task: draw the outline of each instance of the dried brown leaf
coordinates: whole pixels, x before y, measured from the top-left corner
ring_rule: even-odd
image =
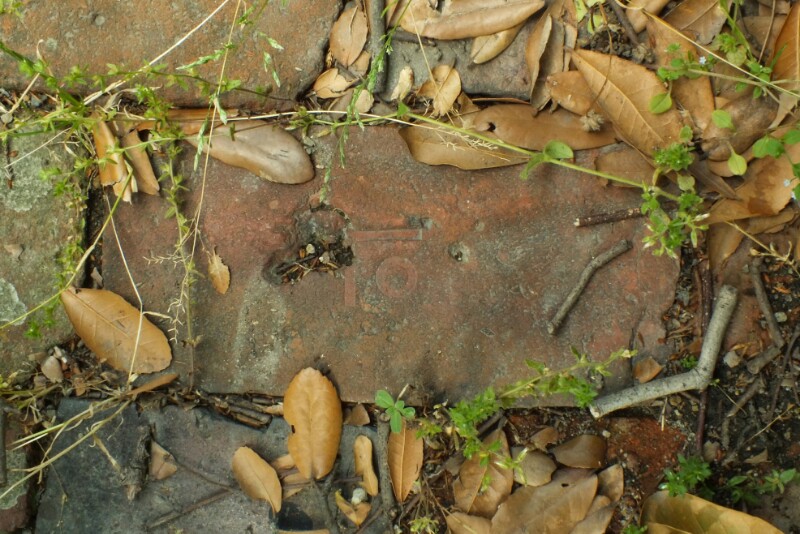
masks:
[[[682,123],[680,115],[674,108],[656,116],[648,110],[652,97],[667,91],[655,73],[642,66],[617,57],[585,50],[576,50],[573,54],[573,61],[598,99],[599,104],[626,142],[650,157],[656,148],[663,148],[679,140]]]
[[[553,18],[548,10],[535,24],[528,38],[526,45],[525,56],[527,65],[530,73],[531,85],[531,92],[532,94],[536,81],[540,78],[541,58],[547,48],[553,26]]]
[[[402,431],[398,433],[392,432],[388,440],[388,459],[390,476],[392,483],[394,495],[398,502],[405,501],[419,475],[423,461],[423,441],[416,436],[416,429],[407,427],[404,422]]]
[[[702,136],[703,140],[701,147],[711,160],[728,160],[733,149],[736,153],[741,153],[751,146],[756,139],[763,136],[775,117],[777,109],[777,105],[773,99],[767,97],[755,99],[749,94],[744,94],[739,98],[724,105],[721,109],[728,113],[735,128],[731,130],[727,128],[722,128],[711,122],[703,132]]]
[[[544,6],[544,0],[471,0],[447,1],[440,12],[431,7],[427,0],[411,0],[411,6],[404,12],[399,25],[406,31],[434,39],[448,40],[468,38],[488,35],[511,28],[521,23]],[[403,8],[399,5],[397,11]]]
[[[342,496],[340,491],[335,492],[335,500],[338,508],[345,516],[357,526],[360,526],[366,519],[371,509],[371,505],[366,502],[361,502],[355,505],[354,505],[349,502]]]
[[[728,258],[736,252],[744,237],[741,231],[734,226],[726,224],[715,224],[710,226],[707,232],[709,263],[712,272],[716,272],[723,267]],[[746,221],[742,221],[742,226],[746,225]]]
[[[70,287],[61,293],[61,300],[67,314],[77,334],[101,361],[105,361],[116,369],[140,374],[160,371],[169,366],[172,358],[170,346],[163,332],[120,296],[110,291],[95,289],[77,289]]]
[[[614,506],[608,505],[593,511],[595,501],[599,499],[607,499],[603,497],[596,497],[586,517],[572,528],[569,534],[605,534],[613,516],[614,512]]]
[[[551,426],[547,426],[536,432],[531,438],[531,442],[539,451],[546,451],[549,445],[557,442],[561,438],[558,430]]]
[[[281,485],[276,472],[270,465],[254,451],[248,447],[240,447],[234,454],[232,462],[232,468],[234,476],[242,489],[250,498],[257,500],[263,500],[269,503],[275,515],[280,511],[282,502],[282,492]]]
[[[648,527],[648,532],[655,531],[656,525],[662,525],[682,532],[746,534],[780,534],[781,531],[761,519],[741,512],[726,508],[690,494],[674,497],[670,497],[667,491],[659,491],[647,498],[643,504],[641,524],[649,526],[653,525],[652,529]]]
[[[765,16],[743,16],[741,20],[741,25],[746,33],[749,35],[753,42],[758,43],[757,49],[759,53],[763,46],[765,51],[766,57],[772,57],[775,52],[777,39],[787,17],[786,15],[778,15],[772,16],[769,15]],[[774,75],[773,70],[773,78],[776,79]]]
[[[50,355],[45,358],[41,365],[42,374],[51,382],[58,383],[62,382],[64,378],[61,361],[57,357]]]
[[[447,114],[452,108],[461,91],[461,80],[459,74],[455,69],[448,65],[443,64],[435,67],[432,72],[431,78],[424,83],[417,92],[417,96],[431,100],[433,105],[434,116],[439,116]]]
[[[138,131],[134,129],[124,135],[121,139],[121,145],[125,150],[125,155],[130,163],[136,178],[138,191],[151,195],[157,195],[160,190],[160,186],[154,172],[150,161],[146,151],[141,144],[141,140],[139,136]]]
[[[552,74],[548,76],[546,82],[550,96],[552,101],[569,111],[580,116],[586,115],[591,110],[602,114],[602,111],[596,103],[596,99],[581,73],[577,71],[565,71]]]
[[[652,356],[647,356],[647,357],[636,362],[633,367],[633,377],[640,383],[644,383],[648,382],[654,378],[663,370],[663,366],[656,361]]]
[[[355,475],[361,477],[361,485],[367,492],[370,496],[376,496],[379,491],[379,487],[378,480],[373,465],[373,446],[371,441],[366,435],[359,435],[354,442],[354,455]]]
[[[400,130],[400,135],[406,143],[412,156],[417,161],[431,165],[450,165],[467,170],[491,168],[520,164],[528,162],[528,157],[524,155],[507,149],[490,146],[486,143],[470,140],[463,135],[444,128],[421,126],[414,126]],[[490,138],[497,138],[487,131],[484,136]]]
[[[476,37],[473,41],[470,53],[470,58],[474,64],[482,64],[487,62],[496,57],[501,53],[511,44],[518,34],[524,24],[522,22],[514,27],[488,35]]]
[[[288,472],[296,467],[294,460],[290,454],[285,454],[270,462],[270,465],[281,475]]]
[[[528,451],[520,463],[520,470],[514,469],[514,478],[517,483],[529,486],[541,486],[549,483],[556,468],[556,465],[548,455],[538,451]]]
[[[121,153],[115,151],[119,146],[118,140],[112,131],[110,125],[106,122],[98,119],[93,126],[93,137],[96,156],[98,160],[106,160],[99,163],[99,172],[100,184],[103,186],[114,185],[124,181],[127,176],[127,170]]]
[[[629,21],[636,32],[641,32],[646,26],[648,18],[645,12],[650,14],[657,15],[669,2],[669,0],[631,0],[627,5],[626,14]]]
[[[154,440],[150,444],[149,476],[155,480],[162,480],[171,476],[177,472],[178,467],[172,454],[170,453]]]
[[[779,33],[775,44],[773,58],[774,64],[771,78],[780,86],[788,90],[795,91],[800,87],[800,4],[794,3]]]
[[[351,72],[357,76],[364,77],[367,73],[369,69],[371,57],[370,53],[365,50],[361,52],[361,53],[358,57],[349,68],[350,72]]]
[[[372,94],[365,90],[360,90],[354,108],[360,113],[368,113],[372,106],[374,101]],[[329,110],[345,112],[349,109],[349,107],[356,89],[349,89],[330,106]]]
[[[673,81],[672,88],[672,95],[691,116],[697,127],[701,130],[705,129],[711,122],[711,115],[715,108],[715,103],[710,78],[706,76],[700,76],[693,79],[686,77],[681,77]],[[651,17],[647,25],[647,32],[659,66],[670,67],[673,60],[677,57],[685,58],[690,57],[696,58],[700,56],[694,44],[679,31],[660,19]],[[677,52],[670,52],[670,47],[675,45],[679,46]]]
[[[280,127],[258,120],[235,121],[235,135],[231,139],[231,131],[228,127],[215,129],[213,136],[204,146],[211,156],[227,164],[249,170],[260,177],[273,182],[288,184],[297,184],[306,182],[314,178],[314,167],[308,155],[300,142]],[[189,138],[185,139],[196,148],[197,138]]]
[[[311,486],[311,481],[305,477],[298,471],[295,470],[282,477],[283,486],[282,499],[285,500]]]
[[[327,70],[320,75],[315,82],[312,88],[319,98],[327,99],[330,98],[337,98],[343,95],[346,91],[356,80],[349,80],[340,72],[338,68],[334,67]]]
[[[412,88],[414,83],[414,76],[413,69],[409,66],[405,65],[401,70],[398,76],[398,79],[396,84],[392,91],[390,98],[391,101],[402,101],[408,95]]]
[[[475,455],[461,465],[457,479],[453,484],[453,492],[455,503],[461,510],[470,514],[490,518],[495,514],[500,503],[510,495],[514,480],[514,475],[512,470],[500,466],[491,460],[483,466],[479,455]],[[499,457],[505,457],[509,456],[508,442],[501,428],[493,432],[484,440],[484,444],[489,445],[499,441],[500,445],[498,452]],[[488,478],[488,487],[484,484]]]
[[[624,490],[624,471],[621,464],[615,464],[598,473],[598,495],[603,495],[607,497],[611,503],[616,503],[622,497]]]
[[[588,132],[584,130],[579,117],[565,110],[558,110],[552,113],[537,113],[530,106],[519,104],[501,104],[488,107],[476,114],[474,120],[475,129],[480,132],[491,132],[502,141],[517,146],[533,150],[542,150],[552,140],[558,140],[567,144],[574,150],[579,150],[604,146],[615,142],[614,133],[607,127],[597,132]]]
[[[710,43],[723,27],[726,19],[726,13],[718,0],[686,0],[680,3],[663,18],[667,22],[679,30],[691,35],[699,44],[704,45]]]
[[[334,23],[331,29],[330,40],[330,51],[334,58],[345,67],[349,67],[358,57],[363,49],[366,42],[368,31],[367,17],[359,3],[354,6],[344,10],[340,16]]]
[[[214,288],[219,294],[225,294],[229,288],[230,282],[230,272],[228,266],[224,264],[221,258],[214,249],[211,254],[208,255],[208,269],[209,277]]]
[[[492,519],[492,534],[521,534],[527,532],[569,533],[571,529],[584,518],[594,498],[597,486],[597,476],[591,475],[572,481],[555,479],[547,485],[538,487],[523,487],[514,492],[505,502],[501,504],[497,513]],[[546,524],[547,530],[541,530]]]
[[[288,438],[288,449],[300,472],[306,479],[320,479],[329,473],[333,467],[338,450],[342,429],[342,414],[341,403],[333,384],[318,371],[312,368],[306,368],[299,372],[292,380],[285,393],[284,402],[284,418],[292,427],[292,432]]]
[[[585,468],[597,468],[603,465],[605,459],[607,444],[605,439],[601,436],[586,434],[582,434],[562,444],[555,447],[551,451],[557,461],[562,464],[570,467]]]
[[[552,74],[564,71],[568,65],[568,58],[565,54],[565,45],[568,38],[568,26],[557,17],[556,13],[560,11],[561,3],[555,3],[545,16],[539,22],[531,33],[526,50],[526,61],[531,74],[530,104],[534,109],[542,109],[550,99],[547,77]],[[540,28],[543,19],[547,19]],[[536,35],[539,30],[541,30],[541,35]]]
[[[362,426],[369,425],[371,421],[369,414],[363,404],[359,403],[347,412],[344,420],[344,424],[352,426]]]
[[[491,521],[485,518],[466,514],[461,512],[453,512],[445,517],[447,526],[453,534],[490,534],[491,530]]]

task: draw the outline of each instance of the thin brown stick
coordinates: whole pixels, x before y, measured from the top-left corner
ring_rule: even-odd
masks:
[[[547,330],[550,335],[555,335],[571,309],[576,303],[591,278],[596,271],[623,253],[631,249],[631,243],[627,240],[621,240],[615,246],[591,260],[581,274],[577,284],[570,292],[552,320],[547,323]]]
[[[153,530],[163,525],[190,513],[198,509],[213,503],[233,493],[230,489],[223,489],[178,511],[172,512],[157,519],[145,525],[147,530]]]
[[[576,218],[573,224],[577,227],[583,227],[610,223],[635,218],[642,217],[643,215],[640,207],[635,207],[615,211],[595,214]]]
[[[761,276],[761,271],[762,257],[757,257],[750,263],[750,276],[760,310],[765,319],[770,337],[774,345],[779,348],[784,346],[785,342],[774,314],[765,289]]]
[[[624,30],[629,40],[634,46],[639,44],[639,39],[637,34],[626,15],[622,7],[618,4],[616,0],[611,0],[610,5],[616,16],[620,24]]]
[[[696,265],[700,280],[701,298],[701,331],[704,336],[708,329],[711,317],[713,296],[713,278],[711,274],[710,265],[707,252],[707,240],[703,238],[702,243],[703,259]],[[702,453],[708,404],[708,390],[704,389],[700,395],[699,406],[695,437],[695,445],[697,453]]]

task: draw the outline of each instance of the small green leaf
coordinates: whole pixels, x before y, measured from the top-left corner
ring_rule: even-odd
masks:
[[[396,411],[393,411],[390,418],[390,428],[393,433],[400,433],[402,430],[402,417],[400,413]]]
[[[688,126],[683,126],[680,131],[679,138],[682,143],[686,144],[690,142],[693,138],[693,134],[692,129]]]
[[[747,162],[744,157],[732,151],[727,163],[730,170],[733,174],[739,176],[744,175],[747,169]]]
[[[401,119],[405,118],[409,112],[409,108],[406,104],[401,101],[402,102],[398,102],[397,112],[396,116]]]
[[[650,112],[654,114],[660,114],[665,112],[672,108],[672,101],[670,93],[666,92],[653,96],[649,104]]]
[[[692,191],[695,185],[695,179],[690,175],[678,174],[677,178],[677,182],[679,187],[682,191]]]
[[[776,158],[784,153],[784,144],[779,140],[767,135],[755,142],[753,146],[753,155],[757,158],[761,158],[769,156]]]
[[[724,110],[719,109],[712,112],[711,117],[712,121],[717,127],[727,129],[733,131],[735,130],[730,113]]]
[[[571,159],[574,155],[572,149],[566,144],[559,141],[551,140],[545,145],[543,152],[547,157],[554,159]]]
[[[529,160],[524,168],[519,175],[522,180],[528,180],[530,172],[534,169],[540,164],[544,162],[546,157],[543,153],[535,153]]]
[[[787,145],[792,145],[800,142],[800,129],[793,129],[788,132],[782,137],[782,141]]]
[[[379,406],[380,408],[387,409],[394,406],[394,400],[392,396],[385,390],[379,390],[376,394],[375,400],[375,404]]]

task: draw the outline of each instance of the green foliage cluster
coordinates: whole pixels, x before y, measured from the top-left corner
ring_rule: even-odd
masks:
[[[712,474],[710,465],[701,458],[694,456],[686,457],[682,455],[678,455],[678,466],[677,470],[667,469],[664,474],[666,480],[658,487],[669,491],[670,496],[683,495],[697,490],[699,485],[708,479]]]

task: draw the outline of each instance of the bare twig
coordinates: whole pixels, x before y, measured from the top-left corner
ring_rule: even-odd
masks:
[[[705,389],[712,378],[717,359],[727,326],[732,316],[737,301],[737,290],[731,286],[726,285],[721,288],[701,351],[697,366],[693,369],[684,373],[656,380],[629,388],[613,394],[602,397],[593,403],[590,410],[594,417],[600,417],[608,413],[646,401],[683,391],[695,389],[700,390]]]
[[[637,34],[630,22],[621,5],[618,4],[616,0],[614,0],[609,3],[625,33],[632,45],[638,45],[640,42]]]
[[[579,217],[575,219],[574,224],[577,227],[583,227],[610,223],[635,218],[642,217],[643,215],[640,207],[634,207],[625,209]]]
[[[769,301],[761,276],[761,270],[762,258],[758,257],[753,259],[750,265],[750,277],[761,312],[765,319],[770,337],[774,345],[779,348],[785,346],[785,341],[783,337]]]
[[[701,294],[701,331],[705,337],[709,327],[711,316],[713,296],[713,278],[711,273],[707,250],[707,240],[703,238],[701,244],[703,253],[702,254],[703,259],[697,263],[697,271],[699,274]],[[699,406],[695,438],[695,446],[698,453],[702,453],[705,431],[706,416],[708,409],[708,392],[705,388],[701,393],[699,401]]]
[[[146,525],[146,530],[150,531],[190,513],[198,509],[213,503],[233,493],[231,489],[223,489],[182,509],[168,514],[154,520]]]
[[[581,294],[591,278],[596,271],[615,258],[631,248],[631,243],[627,240],[622,240],[609,250],[591,260],[581,274],[577,284],[572,290],[558,310],[553,319],[547,323],[547,330],[549,334],[554,335],[560,327],[570,310],[576,303]]]
[[[757,374],[768,364],[784,352],[780,348],[773,345],[771,346],[747,363],[747,370],[752,374]]]

